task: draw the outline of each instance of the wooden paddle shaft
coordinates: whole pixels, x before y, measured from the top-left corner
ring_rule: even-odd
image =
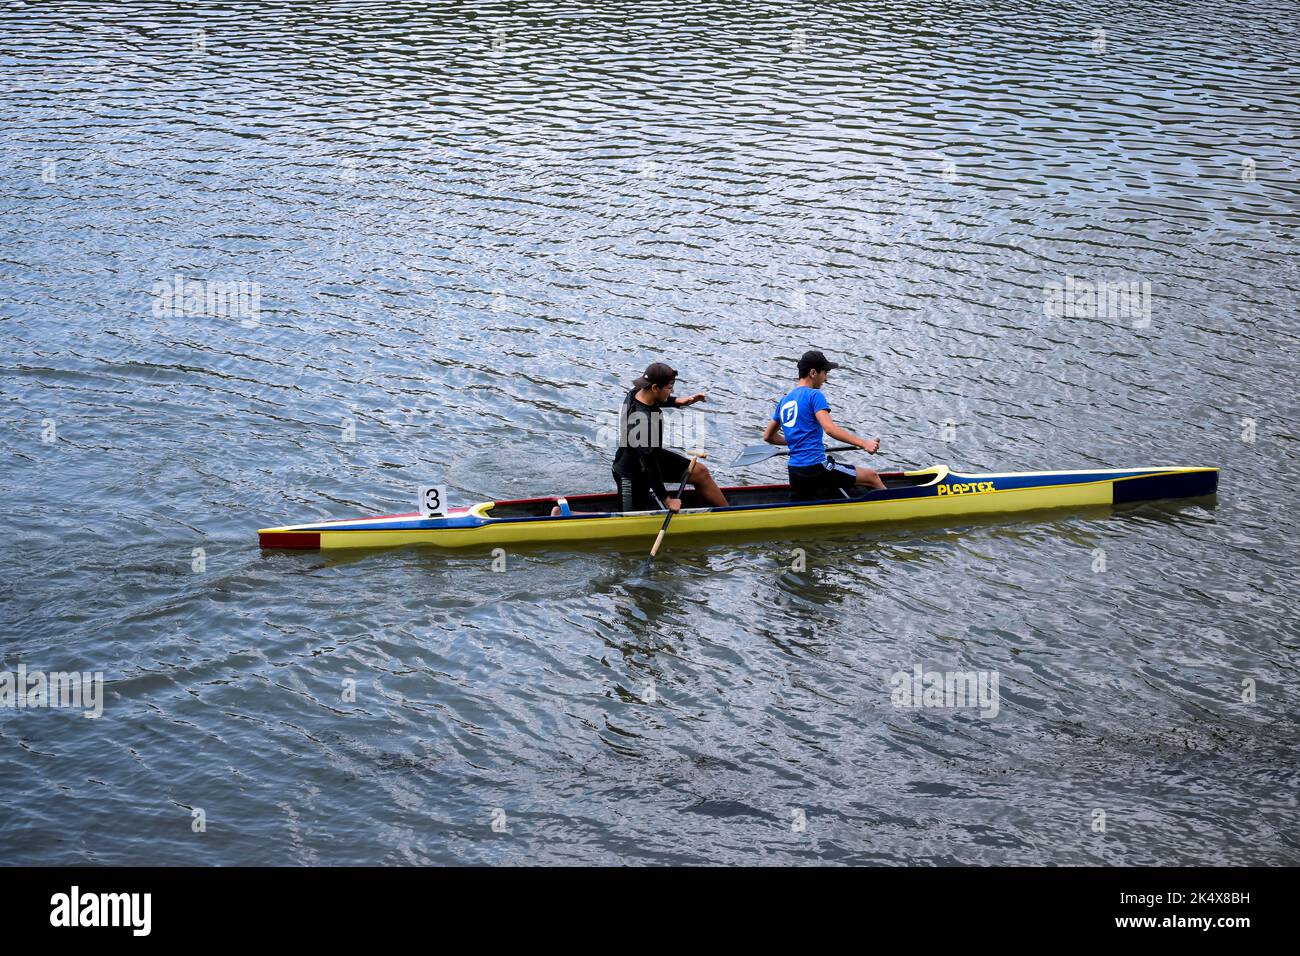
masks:
[[[687,468],[679,485],[676,497],[679,501],[695,464],[697,460],[708,457],[704,453],[698,452],[692,456]],[[652,560],[656,555],[661,545],[674,512],[670,509],[659,531],[650,553]]]

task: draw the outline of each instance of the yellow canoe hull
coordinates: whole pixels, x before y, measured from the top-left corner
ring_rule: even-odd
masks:
[[[914,483],[861,498],[802,504],[780,502],[720,509],[683,509],[673,520],[669,534],[674,538],[710,534],[848,529],[879,523],[1060,508],[1077,508],[1133,501],[1212,494],[1217,488],[1217,468],[1143,468],[1106,471],[1052,472],[970,475],[951,473],[945,465],[901,474],[898,479]],[[496,518],[493,509],[508,511],[521,502],[487,502],[444,517],[425,518],[409,515],[266,528],[258,532],[263,548],[369,549],[421,545],[443,548],[492,547],[521,544],[580,546],[593,542],[640,538],[651,542],[663,522],[664,512],[549,514],[551,504],[565,499],[529,499],[541,513],[526,517]],[[742,488],[725,490],[743,501]],[[758,486],[765,490],[782,486]]]

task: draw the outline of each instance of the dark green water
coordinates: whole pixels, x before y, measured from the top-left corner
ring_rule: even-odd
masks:
[[[6,462],[0,550],[0,670],[103,671],[104,714],[0,708],[0,845],[5,863],[1300,863],[1297,820],[1296,417],[1299,36],[1292,4],[1001,4],[237,4],[41,3],[0,7],[0,437]],[[258,526],[411,509],[416,485],[445,481],[456,501],[607,490],[609,452],[600,433],[639,368],[662,357],[711,398],[698,422],[724,483],[780,477],[779,464],[729,474],[725,461],[757,435],[807,347],[846,363],[827,389],[838,421],[883,439],[882,468],[946,463],[967,472],[1207,463],[1224,468],[1218,500],[911,527],[800,540],[675,543],[649,579],[636,551],[517,552],[498,573],[484,554],[262,555]],[[894,707],[890,676],[921,667],[999,675],[1000,712]],[[1044,287],[1068,281],[1150,284],[1146,314],[1047,314]],[[256,310],[168,309],[158,290],[174,278],[257,289]]]

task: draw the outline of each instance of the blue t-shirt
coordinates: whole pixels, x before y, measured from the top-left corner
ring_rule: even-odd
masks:
[[[779,423],[790,450],[789,467],[803,467],[821,464],[826,458],[823,439],[823,428],[816,418],[816,413],[830,408],[828,400],[820,390],[800,385],[778,402],[772,418]]]

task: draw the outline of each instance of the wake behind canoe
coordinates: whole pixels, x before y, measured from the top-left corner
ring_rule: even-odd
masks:
[[[843,497],[815,502],[790,502],[787,484],[725,487],[728,507],[704,507],[694,491],[688,491],[671,528],[674,536],[691,534],[850,528],[866,524],[952,516],[1105,505],[1209,495],[1217,491],[1219,469],[1206,467],[1150,467],[1110,470],[960,474],[940,464],[923,470],[881,474],[886,489],[860,497]],[[578,546],[588,542],[635,538],[652,539],[663,522],[664,511],[622,512],[613,493],[486,502],[427,519],[418,513],[322,522],[261,529],[258,538],[263,549],[317,549],[380,548],[419,544],[448,548],[548,543]]]

